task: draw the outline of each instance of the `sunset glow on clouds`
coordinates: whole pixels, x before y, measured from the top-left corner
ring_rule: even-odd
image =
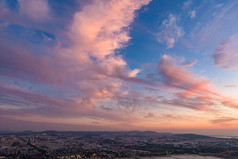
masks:
[[[234,1],[189,1],[119,0],[76,0],[70,1],[44,0],[19,0],[13,1],[1,0],[0,5],[0,122],[2,130],[23,130],[27,129],[38,130],[52,129],[61,130],[147,130],[180,132],[180,130],[205,133],[229,130],[238,130],[238,92],[237,88],[238,84],[238,34],[237,25],[238,3]]]

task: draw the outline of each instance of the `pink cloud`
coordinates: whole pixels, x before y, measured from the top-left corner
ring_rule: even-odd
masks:
[[[214,93],[212,92],[211,92],[206,88],[209,87],[209,80],[205,78],[199,76],[193,73],[184,66],[178,63],[175,59],[170,56],[166,55],[164,55],[161,59],[158,65],[158,70],[161,75],[162,75],[162,79],[165,84],[170,87],[174,87],[184,91],[185,92],[180,92],[185,96],[192,96],[200,94],[205,91],[205,92],[209,92],[212,94]]]
[[[150,112],[143,118],[152,118],[156,116],[152,113]]]
[[[125,81],[129,81],[137,83],[151,83],[142,79],[136,78],[139,69],[132,70],[128,69],[126,61],[122,57],[115,54],[115,50],[124,47],[130,38],[129,33],[129,26],[136,16],[134,12],[150,2],[150,0],[137,1],[133,0],[127,0],[119,1],[115,0],[109,1],[94,0],[90,3],[86,4],[80,11],[75,13],[72,23],[68,28],[67,35],[71,42],[69,47],[63,47],[59,44],[53,49],[48,49],[43,53],[35,50],[27,49],[21,44],[17,42],[15,48],[10,47],[10,42],[1,43],[1,47],[7,54],[0,55],[0,61],[3,66],[5,71],[1,70],[0,75],[6,78],[10,78],[19,79],[26,83],[34,83],[33,90],[26,91],[22,89],[16,90],[13,81],[4,83],[4,87],[0,87],[1,96],[0,99],[2,103],[1,108],[10,112],[19,112],[23,110],[25,115],[30,117],[35,116],[46,117],[50,116],[56,118],[60,116],[64,118],[74,117],[92,119],[127,122],[138,119],[132,113],[137,111],[137,107],[140,100],[134,100],[138,98],[133,94],[125,83]],[[32,10],[30,6],[37,2],[33,1],[25,5],[25,0],[21,0],[21,12],[29,17],[39,21],[44,20],[45,16],[50,11],[45,1],[39,2],[39,8],[43,9],[41,13],[37,16],[38,9]],[[98,103],[111,100],[113,105],[100,107]],[[28,120],[16,114],[14,114],[23,120]],[[46,93],[53,92],[50,96]],[[0,84],[4,82],[0,79]],[[6,88],[6,85],[12,86]],[[123,112],[121,115],[117,112]]]
[[[236,34],[234,34],[225,41],[222,42],[216,50],[213,56],[215,64],[216,65],[221,67],[225,69],[230,69],[237,68],[238,66],[238,35]]]
[[[50,9],[48,4],[48,0],[30,0],[32,1],[26,0],[18,0],[20,7],[20,13],[23,14],[36,21],[43,21],[49,19],[49,17]]]
[[[234,108],[238,108],[238,101],[235,99],[234,99],[228,97],[224,97],[222,101],[222,104],[226,106],[228,106]]]
[[[128,27],[133,20],[135,16],[134,11],[149,3],[151,0],[146,0],[138,1],[130,0],[114,1],[116,0],[108,1],[104,1],[94,0],[91,4],[83,7],[82,11],[76,13],[69,34],[75,45],[75,49],[79,52],[85,52],[81,53],[79,58],[85,58],[89,56],[92,56],[99,59],[103,59],[106,56],[114,54],[114,50],[123,47],[130,38],[128,35],[129,28]]]
[[[91,93],[87,94],[91,101],[96,102],[102,100],[107,100],[111,98],[116,94],[121,94],[125,93],[121,89],[123,86],[123,80],[133,81],[139,70],[129,70],[125,61],[122,57],[115,54],[115,49],[123,48],[130,38],[128,34],[129,32],[129,24],[134,20],[135,16],[134,12],[143,6],[148,4],[151,0],[136,1],[132,0],[128,1],[127,0],[119,1],[105,1],[95,0],[89,4],[84,6],[80,12],[76,12],[71,26],[68,32],[68,37],[72,40],[72,44],[69,50],[72,55],[71,58],[77,63],[77,67],[80,74],[80,79],[77,83],[79,89]]]
[[[231,88],[236,88],[238,86],[236,85],[227,85],[224,87]]]
[[[32,82],[58,84],[63,82],[64,80],[64,73],[60,74],[56,73],[60,71],[57,67],[60,65],[61,60],[58,61],[53,63],[53,59],[57,59],[57,57],[53,55],[51,57],[39,54],[38,53],[38,52],[32,50],[25,47],[20,43],[15,40],[12,40],[4,39],[4,36],[0,38],[0,47],[3,53],[4,54],[0,54],[0,61],[2,69],[1,71],[0,69],[0,75],[11,77],[13,77],[17,79],[22,79],[27,80]],[[11,47],[13,42],[15,47]]]
[[[68,119],[72,118],[77,119],[87,119],[101,121],[113,121],[123,123],[127,123],[138,120],[138,117],[130,111],[127,111],[131,108],[122,107],[120,109],[102,106],[98,108],[94,105],[92,105],[91,101],[85,100],[78,101],[78,100],[44,96],[35,92],[29,91],[25,91],[12,87],[0,86],[0,102],[1,100],[0,109],[0,116],[4,116],[6,117],[13,118],[21,120],[26,120],[32,119],[32,121],[36,121],[36,119],[44,119],[45,122],[49,122],[56,121],[55,119]],[[56,123],[62,123],[62,121],[60,120]],[[117,112],[124,112],[121,114]]]
[[[220,117],[222,118],[218,118],[210,121],[214,124],[224,124],[229,123],[234,121],[238,121],[238,119],[237,118],[227,117]]]
[[[164,99],[160,101],[165,104],[172,105],[176,105],[190,108],[200,110],[210,110],[210,107],[215,106],[218,101],[222,104],[224,104],[226,97],[215,88],[210,82],[210,80],[203,77],[195,74],[185,66],[181,64],[175,59],[168,55],[164,55],[161,59],[158,65],[158,70],[162,78],[162,83],[166,86],[168,91],[173,91],[175,95],[174,99]],[[229,106],[235,107],[234,104],[226,102]]]
[[[153,85],[150,81],[136,78],[136,74],[140,71],[138,69],[132,70],[128,69],[126,63],[121,56],[115,55],[114,50],[125,46],[129,39],[129,25],[135,17],[134,12],[142,6],[148,4],[149,0],[137,2],[138,1],[94,1],[84,6],[82,10],[76,13],[72,23],[67,34],[72,41],[72,45],[68,48],[61,48],[61,46],[50,50],[54,53],[47,54],[51,56],[49,56],[39,53],[34,50],[26,49],[22,45],[17,43],[15,48],[11,48],[7,43],[0,47],[9,54],[3,54],[1,60],[5,70],[8,70],[0,75],[11,77],[33,83],[38,84],[57,84],[59,88],[61,97],[74,92],[73,101],[70,96],[66,104],[63,100],[58,103],[58,100],[54,99],[55,104],[45,96],[42,92],[38,94],[44,102],[38,104],[47,105],[61,105],[62,102],[67,105],[77,108],[85,108],[83,107],[93,108],[97,102],[113,99],[117,103],[124,107],[123,111],[131,112],[136,110],[134,106],[138,103],[129,104],[129,102],[116,101],[123,98],[129,93],[124,88],[124,81],[128,81],[134,83]],[[24,101],[20,94],[16,94],[15,97],[19,96],[20,99],[19,103],[28,104],[30,110],[32,104],[31,100]],[[54,88],[46,86],[46,91],[53,92]],[[94,10],[89,13],[88,9]],[[92,26],[91,21],[96,25]],[[99,5],[101,8],[97,9]],[[134,96],[131,100],[134,100]],[[62,110],[66,109],[62,107]],[[43,111],[46,109],[40,109]],[[131,105],[132,109],[129,108]]]
[[[22,120],[16,119],[9,117],[0,116],[0,124],[2,127],[0,130],[3,131],[19,131],[28,130],[30,127],[32,131],[39,131],[52,130],[71,131],[78,131],[76,130],[83,131],[97,131],[102,130],[100,131],[105,131],[120,130],[118,129],[109,127],[99,126],[98,124],[94,123],[93,123],[90,125],[75,124],[65,123],[51,123],[43,121],[38,121],[38,122]]]
[[[197,75],[188,68],[194,65],[196,61],[189,61],[183,64],[171,56],[165,55],[161,58],[157,68],[158,73],[147,73],[145,78],[137,77],[139,71],[143,76],[143,70],[138,69],[130,70],[126,62],[122,56],[116,54],[114,50],[124,48],[130,39],[129,32],[129,26],[133,21],[135,17],[135,11],[148,4],[151,0],[144,0],[140,1],[132,0],[114,0],[110,1],[104,0],[92,0],[83,6],[81,10],[76,12],[65,34],[69,40],[69,45],[63,47],[60,43],[53,49],[45,48],[46,52],[30,49],[15,41],[0,43],[0,48],[7,54],[0,54],[0,63],[1,67],[0,74],[0,94],[1,108],[0,115],[6,115],[9,117],[15,117],[20,120],[43,119],[50,121],[49,116],[56,119],[61,118],[67,119],[71,118],[89,120],[91,124],[96,122],[91,119],[101,123],[106,122],[116,122],[125,125],[144,120],[155,117],[155,114],[146,109],[162,105],[179,106],[196,110],[210,111],[210,107],[217,105],[216,101],[228,106],[236,107],[237,105],[217,91],[207,78]],[[172,48],[177,40],[183,36],[183,30],[177,24],[177,19],[171,14],[168,20],[164,21],[163,27],[168,30],[159,32],[161,42],[167,44],[168,48]],[[22,14],[29,16],[35,20],[45,20],[45,14],[50,11],[45,8],[44,13],[40,13],[39,17],[35,17],[36,11],[29,10],[26,7]],[[152,90],[156,90],[156,93],[144,92],[139,89],[135,92],[133,83],[138,87],[145,86]],[[14,83],[13,79],[19,80],[22,85],[33,85],[33,89],[26,90]],[[162,91],[166,91],[170,93],[169,97],[165,98]],[[13,42],[16,47],[10,47]],[[32,4],[26,4],[28,8]],[[167,118],[173,118],[173,116],[167,116]],[[29,13],[34,12],[32,16]]]

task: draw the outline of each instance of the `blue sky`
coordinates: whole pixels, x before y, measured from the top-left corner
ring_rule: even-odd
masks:
[[[231,130],[235,132],[237,128],[238,102],[237,95],[238,77],[237,73],[238,63],[238,35],[237,26],[238,2],[229,0],[205,0],[201,1],[189,0],[124,0],[120,1],[112,0],[51,0],[30,0],[0,0],[0,117],[2,126],[6,130],[22,130],[26,129],[39,130],[51,129],[64,130],[131,130],[182,131],[212,133],[217,132],[224,133]]]

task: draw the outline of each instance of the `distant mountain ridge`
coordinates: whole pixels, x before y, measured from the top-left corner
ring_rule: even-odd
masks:
[[[216,137],[205,136],[205,135],[191,134],[176,134],[177,137],[181,137],[186,138],[190,140],[193,139],[205,139],[214,138]]]
[[[181,134],[165,133],[161,133],[153,131],[62,131],[50,130],[35,132],[30,130],[26,130],[24,131],[18,132],[0,131],[0,135],[21,135],[38,134],[57,135],[63,134],[86,136],[95,136],[106,135],[125,136],[161,136],[161,135],[165,136],[169,136],[171,135],[184,138],[191,139],[196,139],[215,138],[213,137],[203,135],[195,134]]]

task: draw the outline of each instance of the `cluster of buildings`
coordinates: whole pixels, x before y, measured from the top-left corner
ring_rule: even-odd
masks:
[[[130,157],[153,156],[168,156],[172,154],[182,154],[186,153],[193,154],[209,155],[226,157],[238,155],[238,139],[222,138],[216,138],[198,135],[188,134],[181,135],[171,134],[162,134],[154,132],[140,132],[136,131],[128,132],[66,132],[46,131],[46,132],[19,134],[10,134],[0,135],[0,158],[17,158],[21,159],[28,158],[54,158],[67,159],[90,158],[111,158]]]

